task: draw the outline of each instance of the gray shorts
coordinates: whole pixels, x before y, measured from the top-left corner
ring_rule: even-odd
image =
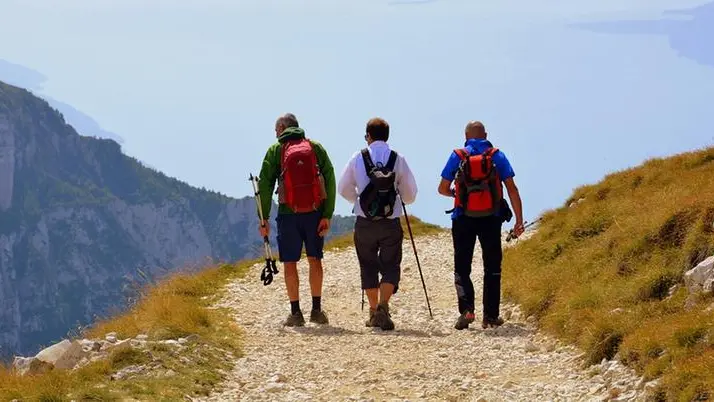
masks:
[[[378,288],[381,282],[393,284],[396,292],[400,281],[401,271],[403,231],[399,219],[385,219],[372,221],[358,216],[355,223],[354,238],[355,247],[361,271],[361,283],[362,289],[371,289]],[[381,273],[381,281],[379,277]]]

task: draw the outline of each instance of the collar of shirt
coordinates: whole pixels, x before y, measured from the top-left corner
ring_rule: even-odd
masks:
[[[465,143],[465,147],[472,149],[472,152],[481,153],[487,149],[493,147],[490,141],[486,139],[468,139]]]
[[[373,151],[382,150],[388,150],[390,149],[388,144],[384,141],[378,140],[380,141],[374,141],[370,144],[368,146],[369,149]]]

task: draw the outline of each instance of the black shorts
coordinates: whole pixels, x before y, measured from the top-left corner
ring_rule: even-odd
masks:
[[[304,243],[307,257],[323,258],[324,237],[318,236],[318,228],[322,215],[320,211],[315,212],[295,214],[280,214],[276,217],[277,227],[277,238],[279,253],[279,261],[284,262],[296,262],[300,260]]]

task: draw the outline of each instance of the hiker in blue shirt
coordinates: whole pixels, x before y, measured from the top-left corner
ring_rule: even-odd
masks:
[[[470,278],[475,242],[478,237],[482,250],[484,269],[482,328],[501,326],[504,321],[499,316],[502,252],[501,235],[503,221],[510,221],[512,215],[511,211],[502,195],[502,184],[505,184],[516,218],[513,233],[518,238],[524,231],[520,194],[514,180],[515,173],[504,152],[495,149],[487,139],[487,133],[483,124],[477,121],[470,121],[465,128],[465,147],[452,152],[442,172],[438,192],[442,195],[454,198],[454,209],[451,213],[452,223],[452,236],[454,248],[454,278],[460,316],[455,325],[456,330],[466,329],[475,319],[475,297],[473,284]],[[467,176],[474,180],[478,179],[483,172],[483,167],[492,172],[493,181],[462,183],[461,179]],[[459,171],[463,159],[467,159],[468,170],[464,172]],[[467,193],[467,187],[479,187],[479,192]],[[468,163],[469,156],[476,162]],[[452,189],[451,185],[455,180],[456,188]]]

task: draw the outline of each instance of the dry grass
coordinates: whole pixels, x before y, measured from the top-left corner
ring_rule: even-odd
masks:
[[[222,378],[219,370],[230,369],[230,362],[225,357],[225,352],[230,352],[235,356],[240,354],[239,330],[227,312],[208,308],[220,295],[218,291],[227,281],[244,273],[255,261],[209,267],[194,275],[180,273],[170,276],[156,286],[147,289],[139,302],[124,314],[98,323],[82,336],[89,338],[103,338],[107,332],[116,332],[121,339],[143,334],[148,334],[151,340],[172,339],[193,334],[200,336],[185,354],[194,362],[190,365],[182,363],[170,348],[158,346],[152,347],[151,354],[161,360],[164,367],[175,371],[178,375],[167,378],[140,378],[117,381],[110,381],[110,375],[127,366],[146,363],[151,357],[144,352],[127,347],[120,347],[114,350],[106,361],[94,363],[73,372],[58,370],[32,376],[17,376],[9,369],[0,369],[0,400],[18,399],[23,401],[120,400],[130,397],[146,400],[177,400],[186,395],[206,395]]]
[[[714,147],[665,159],[653,159],[638,167],[609,175],[601,183],[577,188],[564,206],[545,214],[539,230],[534,237],[504,252],[504,296],[522,304],[527,313],[535,316],[545,329],[583,347],[588,353],[590,363],[617,356],[649,379],[662,377],[662,397],[668,400],[690,400],[712,395],[714,385],[714,313],[704,311],[714,300],[706,297],[694,300],[691,309],[684,309],[688,293],[683,284],[683,274],[714,252]],[[567,207],[580,198],[586,199],[572,208]],[[673,285],[681,286],[670,296]]]
[[[116,332],[120,339],[146,334],[151,340],[172,339],[193,334],[199,335],[199,341],[183,354],[194,362],[189,365],[179,361],[179,357],[167,347],[155,346],[151,351],[154,357],[161,358],[164,368],[174,370],[178,375],[168,378],[143,377],[110,382],[110,375],[129,365],[146,363],[149,356],[142,352],[128,348],[118,348],[104,361],[91,364],[74,372],[56,370],[32,376],[16,376],[10,368],[0,368],[0,400],[43,401],[61,401],[122,400],[129,398],[144,400],[181,400],[186,395],[207,395],[223,378],[223,373],[231,368],[231,361],[224,353],[229,352],[234,356],[240,356],[240,331],[227,311],[209,308],[221,295],[220,289],[230,280],[244,274],[249,267],[259,261],[248,261],[235,264],[209,267],[196,274],[177,273],[168,277],[155,286],[146,288],[139,302],[125,313],[96,324],[81,336],[88,338],[103,338],[108,332]],[[444,229],[423,222],[417,218],[410,216],[410,223],[415,237]],[[347,234],[328,242],[326,250],[352,246],[352,234]]]

